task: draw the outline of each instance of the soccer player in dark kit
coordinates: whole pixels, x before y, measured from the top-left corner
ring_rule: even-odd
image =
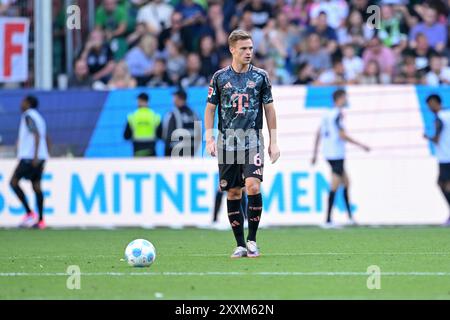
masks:
[[[227,206],[229,219],[237,244],[231,258],[252,257],[257,257],[261,254],[255,240],[261,216],[263,206],[260,185],[263,180],[264,152],[264,144],[262,132],[263,124],[263,109],[266,117],[270,140],[268,151],[272,163],[276,162],[280,155],[276,134],[276,117],[271,90],[271,85],[267,72],[252,65],[253,47],[253,42],[250,34],[241,30],[234,30],[228,38],[229,48],[232,55],[232,64],[216,72],[210,83],[208,95],[208,101],[205,112],[205,124],[207,144],[207,152],[213,156],[217,156],[219,161],[220,189],[227,192]],[[245,187],[248,197],[247,211],[248,221],[248,236],[245,242],[244,227],[244,218],[240,204],[241,200],[243,187]],[[218,136],[216,141],[213,134],[214,114],[218,106]]]
[[[433,94],[427,97],[426,101],[429,108],[435,115],[435,131],[434,136],[429,136],[424,133],[424,137],[432,142],[435,147],[435,154],[439,164],[439,168],[438,185],[442,192],[450,208],[450,109],[444,109],[442,105],[442,100],[440,96],[435,94]],[[444,225],[446,226],[450,226],[450,216]]]

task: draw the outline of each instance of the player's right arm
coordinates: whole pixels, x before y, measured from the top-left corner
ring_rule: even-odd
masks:
[[[216,109],[216,105],[208,102],[206,106],[204,120],[205,118],[205,128],[206,132],[205,136],[206,140],[206,146],[208,154],[212,156],[216,156],[216,144],[215,139],[213,133],[214,117]]]
[[[208,91],[208,95],[207,104],[205,109],[205,113],[204,117],[205,121],[205,128],[206,132],[205,136],[206,140],[206,145],[207,153],[214,157],[217,155],[217,148],[215,138],[213,134],[214,119],[216,108],[219,103],[220,98],[218,85],[217,80],[217,73],[213,75],[213,76],[209,85]]]

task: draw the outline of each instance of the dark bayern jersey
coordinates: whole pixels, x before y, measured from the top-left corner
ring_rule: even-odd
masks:
[[[262,146],[262,136],[261,131],[263,127],[263,104],[268,104],[273,102],[270,83],[267,72],[263,70],[250,65],[248,71],[243,73],[238,73],[230,66],[216,72],[211,80],[208,95],[208,102],[218,106],[218,123],[219,135],[218,146],[228,151],[243,150],[260,147]]]

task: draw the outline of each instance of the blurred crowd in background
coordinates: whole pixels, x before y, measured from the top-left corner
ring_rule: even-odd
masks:
[[[438,85],[450,83],[448,27],[450,15],[450,0],[417,1],[391,0],[372,1],[368,0],[192,0],[100,0],[95,2],[95,24],[91,30],[82,25],[82,45],[76,53],[68,79],[68,88],[94,88],[99,89],[132,88],[138,86],[160,87],[171,86],[191,87],[207,85],[214,72],[231,63],[227,40],[228,34],[237,27],[252,33],[254,44],[254,64],[267,70],[274,85],[296,84],[331,85],[360,84],[417,84]],[[54,15],[53,59],[55,82],[59,74],[67,74],[65,56],[65,12],[64,1],[54,1]],[[0,15],[23,15],[25,0],[0,0]],[[375,12],[367,9],[372,5],[378,5],[381,19],[377,22]]]

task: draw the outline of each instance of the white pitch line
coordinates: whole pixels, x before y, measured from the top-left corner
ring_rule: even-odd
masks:
[[[337,255],[426,255],[450,255],[450,252],[302,252],[297,253],[264,253],[263,256],[316,256],[325,255],[323,256],[332,255],[330,256]],[[80,256],[59,255],[53,256],[49,255],[47,256],[18,256],[0,257],[0,259],[8,260],[21,259],[56,259],[63,258],[67,259],[80,258],[86,259],[107,258],[121,258],[116,255],[102,255]],[[181,254],[177,255],[173,254],[161,254],[160,257],[214,257],[229,256],[229,254],[223,253],[215,253],[211,254]]]
[[[276,276],[366,276],[373,275],[366,272],[128,272],[90,272],[86,273],[81,273],[80,276],[115,276],[119,277],[126,276],[199,276]],[[61,272],[49,273],[40,273],[12,272],[10,273],[0,273],[0,277],[35,277],[72,276],[74,275]],[[379,276],[450,276],[450,272],[382,272]]]
[[[360,252],[328,252],[306,252],[304,253],[263,253],[262,256],[301,256],[318,255],[316,256],[325,255],[383,255],[450,255],[450,252],[415,252],[417,253],[411,252],[366,252],[368,253]],[[223,256],[228,256],[228,254],[191,254],[187,255],[182,256],[196,257],[200,257]]]

